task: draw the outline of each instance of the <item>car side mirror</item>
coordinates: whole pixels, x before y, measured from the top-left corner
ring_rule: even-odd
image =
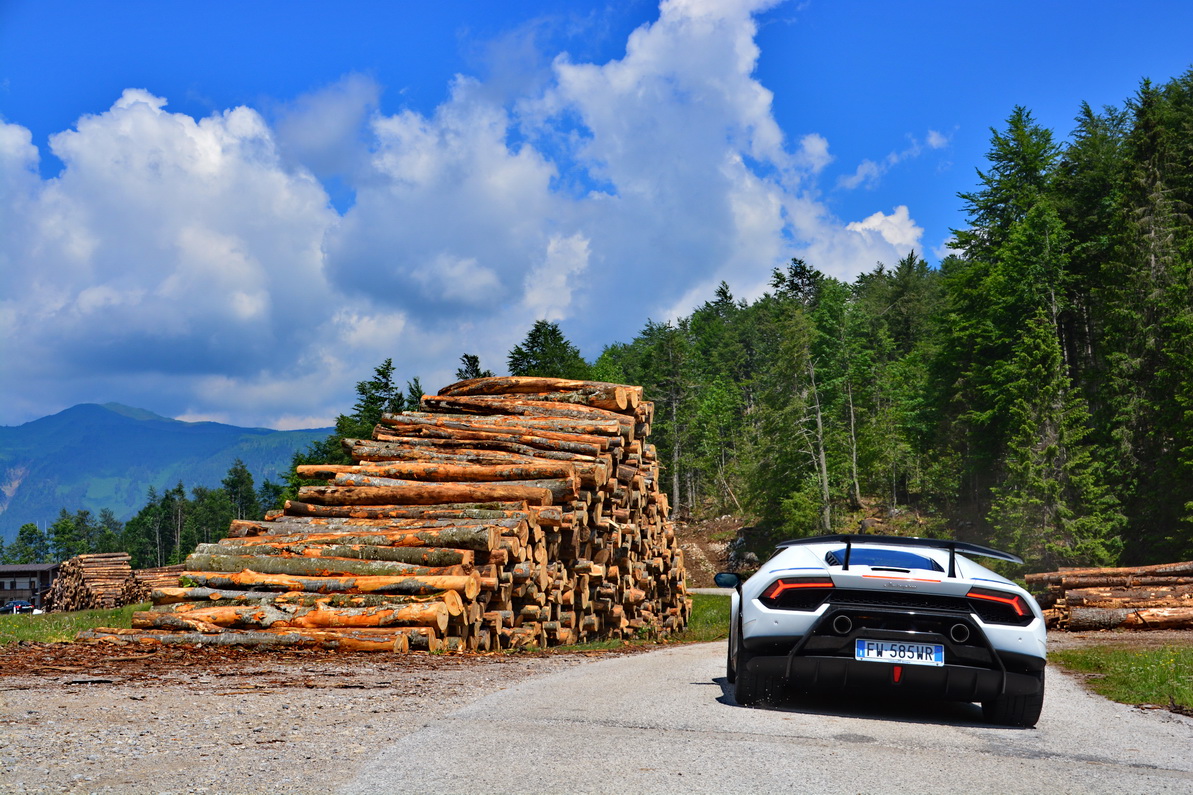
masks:
[[[717,586],[723,588],[738,588],[742,580],[738,574],[729,572],[721,572],[714,575],[714,581]]]

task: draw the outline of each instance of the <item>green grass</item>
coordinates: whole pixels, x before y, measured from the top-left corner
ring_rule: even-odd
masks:
[[[729,629],[730,597],[713,594],[692,594],[693,608],[686,628],[674,639],[680,642],[704,642],[722,640],[728,637]]]
[[[1112,700],[1127,704],[1153,704],[1171,708],[1189,714],[1193,713],[1193,647],[1167,646],[1152,648],[1096,646],[1088,648],[1056,651],[1049,654],[1049,660],[1071,671],[1089,675],[1088,684],[1094,691]]]
[[[728,637],[730,600],[728,596],[712,594],[692,594],[693,608],[686,628],[679,634],[665,638],[664,643],[692,643],[722,640]],[[643,639],[626,641],[619,639],[596,641],[586,643],[552,647],[550,651],[567,652],[604,651],[622,649],[629,645],[648,646],[657,642],[648,638]]]
[[[46,643],[72,641],[81,630],[102,627],[130,627],[133,612],[149,609],[149,604],[138,604],[111,610],[96,610],[28,615],[0,616],[0,646],[26,642]]]

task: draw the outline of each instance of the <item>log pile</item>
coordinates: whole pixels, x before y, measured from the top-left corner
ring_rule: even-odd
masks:
[[[58,612],[92,609],[111,609],[123,605],[122,592],[126,580],[131,576],[130,557],[127,552],[92,554],[78,556],[63,562],[55,579],[44,601],[46,610]]]
[[[149,601],[153,590],[165,587],[177,587],[182,573],[187,569],[185,564],[133,570],[122,587],[120,598],[120,605],[137,604]]]
[[[1109,629],[1193,629],[1193,561],[1126,568],[1072,568],[1051,572],[1026,575],[1028,586],[1035,591],[1050,628],[1073,631]]]
[[[152,610],[134,615],[133,630],[95,630],[83,639],[122,639],[145,643],[286,644],[358,649],[482,651],[567,644],[592,640],[664,636],[684,628],[689,612],[682,552],[677,543],[653,445],[646,443],[654,408],[637,387],[558,379],[508,377],[465,380],[422,399],[422,411],[383,415],[370,440],[344,440],[354,464],[302,466],[297,473],[311,482],[280,512],[261,521],[233,521],[230,536],[216,544],[201,544],[188,559],[182,586],[154,589]]]

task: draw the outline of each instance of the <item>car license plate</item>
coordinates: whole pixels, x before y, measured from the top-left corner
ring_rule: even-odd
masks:
[[[924,644],[903,642],[857,639],[855,650],[855,659],[863,661],[940,666],[944,666],[944,646],[937,644]]]

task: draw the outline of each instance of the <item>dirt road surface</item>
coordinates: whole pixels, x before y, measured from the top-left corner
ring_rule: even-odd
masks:
[[[1034,731],[984,726],[977,706],[830,700],[793,703],[778,710],[737,707],[723,678],[724,644],[716,643],[621,655],[388,656],[301,652],[264,654],[222,649],[162,650],[152,653],[71,645],[0,649],[0,793],[306,793],[685,792],[864,792],[913,789],[918,792],[1193,793],[1193,720],[1165,712],[1120,706],[1085,693],[1076,681],[1052,670],[1043,718]]]

